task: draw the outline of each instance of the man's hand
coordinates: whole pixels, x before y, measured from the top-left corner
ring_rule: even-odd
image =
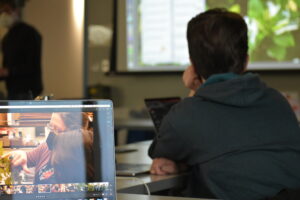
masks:
[[[2,156],[1,158],[8,158],[10,160],[12,167],[19,167],[19,166],[27,173],[31,173],[27,166],[27,156],[26,152],[22,151],[13,151],[8,153],[7,153]]]
[[[150,171],[151,174],[160,175],[164,175],[177,174],[179,171],[177,166],[175,162],[171,160],[164,158],[155,158],[152,163]]]
[[[186,87],[190,89],[191,89],[192,92],[190,93],[192,94],[199,88],[202,83],[202,79],[201,81],[195,71],[194,66],[190,65],[192,66],[187,67],[183,74],[182,79],[185,86]]]

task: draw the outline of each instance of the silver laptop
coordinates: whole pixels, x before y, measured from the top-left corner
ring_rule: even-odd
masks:
[[[19,200],[52,199],[56,200],[69,199],[116,200],[115,185],[115,164],[114,145],[113,122],[113,106],[111,101],[107,100],[65,100],[61,101],[0,101],[0,200],[10,199]],[[23,158],[19,156],[24,154],[28,161],[17,162],[18,159]]]
[[[150,172],[150,169],[151,165],[149,164],[141,164],[123,163],[117,163],[116,174],[118,176],[137,176],[142,174],[146,174]]]

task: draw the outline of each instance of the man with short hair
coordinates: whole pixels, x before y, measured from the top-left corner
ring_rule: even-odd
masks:
[[[43,89],[42,79],[41,58],[41,51],[42,41],[41,36],[35,28],[19,20],[19,10],[14,0],[0,0],[0,26],[9,30],[8,31],[1,42],[2,44],[3,64],[3,68],[0,69],[0,79],[5,79],[8,99],[13,100],[28,100],[33,99],[39,95],[40,95]]]
[[[267,86],[261,80],[257,74],[245,73],[248,60],[248,47],[247,26],[243,18],[238,14],[221,9],[213,9],[198,15],[191,20],[188,25],[187,35],[190,59],[192,64],[185,72],[183,76],[184,84],[193,91],[193,95],[174,106],[164,119],[159,132],[149,150],[149,154],[153,159],[151,173],[160,175],[178,173],[184,165],[190,171],[186,188],[183,196],[216,198],[228,200],[250,200],[261,199],[275,195],[284,188],[300,188],[300,130],[296,117],[286,99],[277,91]]]

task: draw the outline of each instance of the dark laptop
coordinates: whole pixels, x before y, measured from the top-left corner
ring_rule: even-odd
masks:
[[[0,199],[4,200],[8,199],[21,200],[50,199],[56,200],[69,199],[116,200],[115,185],[115,166],[113,122],[113,106],[111,101],[107,100],[64,100],[62,101],[0,101],[0,154],[1,158],[0,163]],[[52,134],[49,123],[53,118],[54,113],[62,117],[68,116],[69,121],[64,124],[72,131],[65,131],[55,136],[50,144],[49,139]],[[10,160],[14,159],[15,151],[25,152],[27,156],[27,161],[28,171],[21,167],[10,167]],[[88,126],[83,125],[83,116],[88,116]],[[72,130],[70,125],[74,126]]]
[[[169,97],[167,98],[149,98],[145,99],[145,104],[151,118],[153,122],[156,132],[158,132],[159,128],[164,117],[169,111],[173,105],[174,105],[180,101],[180,97]],[[136,164],[118,163],[117,166],[117,175],[122,176],[135,176],[139,174],[148,173],[150,169],[150,165],[144,164]]]
[[[148,98],[144,100],[145,102],[146,107],[153,122],[154,126],[156,132],[158,132],[159,128],[164,117],[169,111],[173,105],[177,103],[181,100],[180,97],[169,97],[165,98]],[[117,163],[117,168],[116,172],[117,176],[135,176],[141,174],[148,173],[150,169],[150,165],[146,164],[141,164],[121,163]]]
[[[167,97],[165,98],[148,98],[144,100],[145,104],[151,119],[153,122],[156,132],[158,132],[164,117],[174,105],[178,103],[181,99],[180,97]]]

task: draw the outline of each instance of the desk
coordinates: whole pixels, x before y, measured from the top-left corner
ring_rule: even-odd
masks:
[[[115,121],[115,129],[117,130],[122,129],[133,130],[154,131],[154,126],[152,121],[149,117],[149,119],[136,119],[132,118],[124,119],[116,118]]]
[[[134,177],[116,177],[117,190],[118,194],[117,195],[118,200],[180,200],[207,200],[209,199],[197,198],[187,198],[177,197],[145,195],[147,191],[144,184],[148,184],[147,185],[151,193],[153,193],[166,190],[180,186],[185,183],[188,174],[183,174],[162,176],[147,174]],[[151,164],[152,161],[147,152],[151,141],[145,141],[116,147],[116,148],[129,149],[136,149],[137,151],[126,153],[122,153],[116,154],[116,158],[117,162],[129,163],[146,164]]]
[[[145,187],[144,182],[149,188],[151,193],[157,192],[169,189],[178,187],[184,183],[186,179],[186,174],[172,175],[162,176],[147,174],[142,175],[135,177],[125,177],[117,178],[117,190],[119,193],[142,194],[147,194],[147,191]],[[147,141],[145,142],[140,142],[132,144],[125,145],[117,147],[117,149],[120,148],[137,149],[137,151],[125,153],[116,154],[116,158],[117,162],[123,163],[146,164],[151,164],[152,161],[147,152],[151,141]]]
[[[176,197],[160,196],[153,196],[141,195],[125,194],[118,194],[117,197],[118,200],[208,200],[210,199],[196,198],[188,198]]]
[[[117,141],[116,141],[118,145],[126,144],[127,139],[128,135],[128,131],[132,131],[130,130],[137,131],[155,131],[153,123],[151,119],[149,118],[140,118],[142,119],[134,118],[115,118],[114,124],[115,130],[117,134]]]

